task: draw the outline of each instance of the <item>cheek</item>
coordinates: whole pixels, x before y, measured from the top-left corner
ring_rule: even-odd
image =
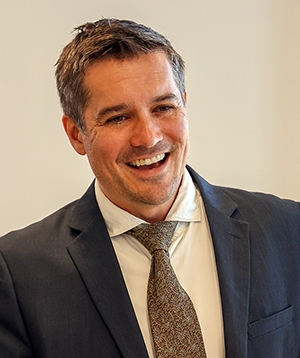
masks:
[[[185,117],[180,120],[177,121],[171,128],[172,138],[183,145],[185,145],[189,140],[189,127],[187,119]]]
[[[121,152],[124,146],[122,140],[122,136],[115,135],[110,131],[100,131],[91,136],[87,144],[87,154],[91,163],[95,167],[99,169],[104,170],[108,168],[113,166]]]
[[[189,127],[188,122],[185,118],[184,120],[180,121],[176,127],[176,129],[174,133],[177,139],[176,139],[180,149],[179,154],[182,161],[182,164],[185,165],[189,154],[190,143],[189,134]]]

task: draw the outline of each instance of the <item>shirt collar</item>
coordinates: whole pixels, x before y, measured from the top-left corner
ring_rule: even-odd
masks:
[[[187,170],[185,169],[180,187],[176,198],[165,220],[174,220],[184,222],[192,222],[201,221],[201,214],[199,200],[200,193],[196,188]],[[145,223],[145,221],[125,211],[114,204],[105,196],[100,188],[98,181],[96,179],[95,184],[95,193],[97,202],[105,221],[109,233],[111,237],[119,235],[142,223]]]

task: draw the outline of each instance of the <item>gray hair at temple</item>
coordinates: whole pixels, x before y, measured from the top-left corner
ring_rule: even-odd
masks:
[[[184,103],[185,81],[185,68],[183,59],[173,48],[170,42],[162,35],[148,27],[128,20],[108,19],[104,18],[93,23],[86,23],[74,29],[77,33],[73,39],[63,50],[56,64],[56,82],[59,95],[64,114],[72,118],[83,131],[85,130],[84,111],[88,103],[89,98],[89,94],[84,82],[84,77],[85,71],[91,63],[105,59],[116,59],[121,61],[125,59],[137,57],[141,54],[145,54],[157,51],[164,51],[168,57],[171,65],[175,82],[181,94],[182,99]]]

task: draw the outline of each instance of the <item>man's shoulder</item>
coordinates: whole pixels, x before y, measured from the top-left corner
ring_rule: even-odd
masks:
[[[62,241],[65,243],[72,238],[73,232],[78,230],[80,231],[100,212],[96,202],[94,190],[94,181],[85,192],[82,197],[69,203],[41,220],[23,228],[8,233],[0,238],[0,250],[5,247],[27,244],[32,246],[36,243],[37,245],[42,242],[46,243],[50,243],[54,241]]]
[[[220,203],[228,202],[228,200],[232,203],[232,207],[236,207],[238,211],[254,215],[252,216],[274,213],[280,215],[291,214],[300,217],[300,203],[293,200],[281,198],[272,194],[259,192],[249,191],[243,189],[214,185],[208,182],[204,179],[195,171],[189,167],[189,171],[193,179],[198,185],[205,202],[214,205],[217,209]]]
[[[258,192],[253,192],[235,188],[227,188],[222,187],[221,190],[233,200],[237,205],[236,211],[233,213],[232,218],[243,221],[248,223],[253,238],[255,231],[260,242],[264,236],[267,238],[271,237],[273,238],[288,237],[290,242],[294,238],[298,243],[300,232],[300,204],[295,201],[287,199],[283,199],[277,196],[271,194]]]
[[[281,198],[275,195],[268,193],[249,191],[242,189],[226,187],[220,187],[220,189],[238,204],[239,208],[248,208],[254,210],[260,210],[256,213],[270,211],[291,213],[295,212],[299,213],[300,207],[300,203],[293,200]]]
[[[63,233],[68,230],[68,224],[73,211],[78,201],[79,200],[75,200],[42,219],[23,228],[9,232],[0,238],[0,250],[4,250],[13,247],[21,247],[24,245],[32,245],[40,243],[38,242],[46,241],[50,242],[59,236],[64,237]]]

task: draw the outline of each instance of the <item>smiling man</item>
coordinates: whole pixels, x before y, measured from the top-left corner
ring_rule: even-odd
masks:
[[[184,62],[165,37],[149,28],[131,21],[111,19],[103,19],[77,27],[77,35],[63,50],[57,63],[56,76],[58,90],[63,110],[63,126],[75,151],[87,157],[96,178],[82,197],[35,224],[0,238],[0,358],[53,358],[62,357],[83,358],[172,358],[300,358],[300,203],[280,199],[273,196],[210,185],[187,165],[189,134],[186,107],[187,97],[184,78]]]

